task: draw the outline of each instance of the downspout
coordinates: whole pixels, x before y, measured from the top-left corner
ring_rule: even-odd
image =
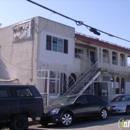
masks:
[[[31,76],[30,81],[33,82],[33,78],[34,76],[33,75],[33,70],[34,72],[33,68],[34,70],[33,66],[34,62],[33,64],[34,60],[34,47],[35,33],[35,19],[33,17],[32,22],[32,33],[31,31],[32,35],[32,51],[31,64]]]

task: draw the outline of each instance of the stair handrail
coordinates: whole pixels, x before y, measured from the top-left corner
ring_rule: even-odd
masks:
[[[93,82],[96,79],[93,77],[92,79],[91,77],[94,75],[97,76],[97,75],[94,74],[97,74],[100,73],[99,69],[98,69],[91,75],[92,76],[87,79],[87,81],[89,81],[88,83],[86,83],[86,85],[84,84],[77,91],[79,91],[80,89],[84,89],[85,86],[88,85],[89,83],[91,84],[90,81],[92,81]],[[97,73],[97,72],[99,72]],[[84,83],[85,83],[85,82]]]
[[[84,74],[77,79],[79,80],[75,80],[77,81],[65,92],[62,96],[64,96],[70,89],[71,91],[71,89],[83,76],[93,68],[94,68],[94,66],[98,64],[98,63],[101,59],[102,58],[98,59],[95,63],[96,64],[93,64],[90,68],[86,70]]]

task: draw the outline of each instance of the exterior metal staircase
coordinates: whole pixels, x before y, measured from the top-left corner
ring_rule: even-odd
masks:
[[[98,60],[95,64],[84,73],[72,86],[61,96],[64,96],[72,94],[79,94],[77,93],[82,94],[89,86],[90,85],[94,82],[94,80],[100,75],[101,71],[100,68],[97,67],[97,65],[100,60]]]

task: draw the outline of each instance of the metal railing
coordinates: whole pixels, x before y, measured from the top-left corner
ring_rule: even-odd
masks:
[[[78,34],[82,36],[95,39],[101,41],[105,42],[109,44],[114,45],[118,47],[119,47],[130,50],[130,48],[123,46],[113,43],[100,39],[96,37],[90,36],[79,32],[75,32],[75,34]]]
[[[90,60],[88,55],[81,54],[75,53],[75,58],[87,60]]]
[[[70,90],[73,90],[75,88],[76,84],[77,84],[82,81],[84,80],[82,79],[86,76],[88,76],[87,74],[92,71],[94,74],[98,69],[98,67],[97,66],[101,59],[100,59],[96,61],[96,63],[91,66],[79,79],[66,91],[63,95],[63,96],[70,92],[72,91]],[[83,84],[86,82],[87,82],[86,80]],[[79,89],[81,88],[77,88],[77,90]],[[88,75],[90,76],[92,75]],[[80,87],[82,87],[81,85]]]

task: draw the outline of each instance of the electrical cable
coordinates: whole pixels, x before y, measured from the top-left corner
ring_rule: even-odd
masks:
[[[3,57],[1,55],[0,58],[7,62],[9,64],[17,68],[25,70],[31,70],[33,69],[23,68],[22,68],[11,63]]]
[[[119,38],[117,39],[123,40],[127,42],[130,42],[130,40],[125,39],[118,36],[116,36],[112,34],[106,32],[93,27],[83,23],[83,21],[79,21],[74,19],[62,14],[51,9],[37,3],[31,0],[27,0],[27,1],[32,3],[38,6],[50,11],[63,17],[73,21],[75,22],[77,26],[79,26],[83,25],[87,27],[88,29],[89,27],[89,30],[95,34],[100,35],[100,32],[112,37]]]
[[[52,14],[53,13],[51,13],[45,24],[45,26],[38,32],[34,27],[35,32],[38,34],[42,32],[42,30],[43,32],[46,27]]]

